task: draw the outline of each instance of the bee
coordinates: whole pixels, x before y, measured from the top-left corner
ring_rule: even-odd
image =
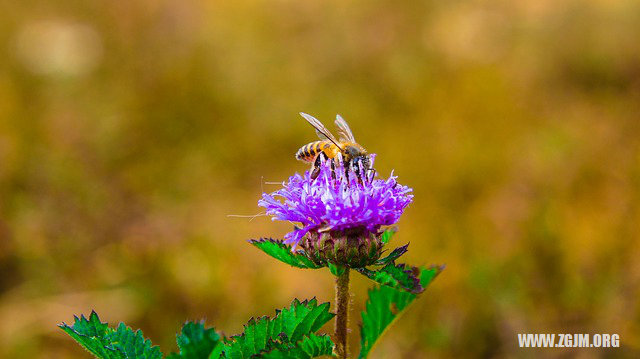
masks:
[[[350,128],[344,119],[338,114],[334,123],[338,126],[340,138],[339,140],[318,120],[312,116],[302,112],[299,114],[313,126],[320,140],[309,143],[301,147],[297,152],[295,156],[298,160],[312,164],[311,171],[311,178],[314,179],[319,175],[321,162],[330,158],[332,169],[335,170],[334,162],[338,155],[341,154],[345,170],[345,175],[348,179],[348,169],[352,167],[359,179],[361,179],[360,168],[371,172],[370,164],[370,160],[366,150],[361,145],[357,143]]]

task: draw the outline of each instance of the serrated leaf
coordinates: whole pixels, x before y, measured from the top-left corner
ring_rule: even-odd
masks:
[[[380,284],[411,292],[416,294],[421,292],[424,290],[417,275],[420,273],[418,268],[409,266],[402,264],[395,265],[390,263],[378,270],[372,270],[365,268],[361,268],[355,269],[360,273],[375,281]]]
[[[183,326],[180,334],[175,337],[179,348],[179,353],[172,353],[167,359],[177,359],[181,358],[186,359],[196,359],[209,358],[212,353],[218,346],[222,346],[221,338],[214,328],[205,328],[203,321],[199,322],[186,322]],[[218,355],[213,357],[218,358],[219,354]]]
[[[365,306],[365,310],[361,314],[362,318],[361,329],[361,350],[358,358],[366,358],[376,342],[393,321],[417,298],[417,294],[395,289],[388,286],[377,286],[369,290],[369,298]],[[421,269],[420,276],[420,284],[425,289],[432,281],[444,268],[444,266],[432,266],[425,269]]]
[[[121,323],[116,330],[109,328],[107,323],[101,323],[96,311],[92,311],[88,320],[83,315],[79,318],[74,316],[75,320],[73,327],[63,323],[58,326],[68,334],[82,346],[92,354],[98,358],[105,359],[126,359],[130,358],[153,359],[158,359],[162,358],[162,354],[160,350],[157,346],[152,346],[151,341],[144,338],[143,333],[139,330],[135,332],[132,329]]]
[[[294,344],[278,343],[269,351],[263,352],[260,356],[261,358],[276,359],[307,359],[322,356],[333,356],[333,352],[334,344],[328,335],[316,335],[312,333],[308,336],[306,336]]]
[[[386,265],[393,262],[400,257],[405,254],[408,250],[409,243],[406,244],[406,245],[399,247],[395,249],[387,256],[378,260],[375,264],[382,265]]]
[[[64,323],[58,326],[63,330],[94,356],[107,359],[118,358],[118,354],[109,349],[105,348],[108,343],[105,339],[105,335],[113,330],[108,327],[107,323],[100,322],[98,315],[93,310],[87,320],[83,314],[80,318],[74,316],[74,323],[72,327]]]
[[[307,269],[316,269],[321,268],[324,266],[316,264],[304,255],[304,252],[299,250],[295,252],[292,252],[292,246],[283,243],[282,241],[269,238],[262,238],[258,240],[249,240],[249,242],[269,255],[285,263],[295,267]]]
[[[121,358],[152,359],[161,359],[163,356],[158,346],[152,346],[151,340],[145,339],[141,330],[134,331],[123,323],[120,323],[116,331],[107,334],[105,338],[111,343],[107,345],[107,349],[112,349],[121,354]]]
[[[315,298],[309,301],[300,302],[296,298],[288,308],[277,310],[275,318],[262,317],[257,319],[253,318],[244,326],[245,330],[242,334],[234,336],[225,341],[223,350],[225,358],[247,358],[261,353],[268,352],[278,348],[288,347],[295,348],[298,342],[309,336],[334,317],[334,314],[329,312],[329,303],[318,304]]]
[[[398,230],[397,227],[393,227],[384,231],[380,238],[383,245],[388,243],[393,236]]]

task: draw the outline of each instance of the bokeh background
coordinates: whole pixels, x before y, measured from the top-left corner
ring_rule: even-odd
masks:
[[[257,214],[260,193],[278,188],[263,182],[282,180],[307,168],[292,156],[300,146],[315,139],[314,131],[296,114],[303,110],[330,124],[337,112],[347,118],[359,142],[377,155],[376,168],[385,176],[394,168],[402,183],[415,188],[415,201],[407,210],[393,244],[412,242],[405,261],[416,264],[447,263],[447,269],[381,340],[372,358],[533,357],[637,357],[640,352],[640,40],[640,4],[636,1],[274,1],[220,2],[174,0],[156,1],[26,1],[3,3],[0,18],[0,294],[0,358],[76,358],[89,356],[55,325],[93,309],[113,325],[121,321],[141,330],[167,353],[175,349],[174,335],[185,319],[201,319],[230,335],[239,332],[249,317],[271,313],[297,297],[333,301],[332,276],[326,271],[296,271],[264,255],[245,241],[262,236],[282,237],[291,227],[259,216],[255,220],[227,216]],[[618,333],[621,338],[621,349],[519,350],[516,333],[552,333]],[[357,324],[370,282],[357,276],[353,280],[354,299],[352,351],[359,347]]]

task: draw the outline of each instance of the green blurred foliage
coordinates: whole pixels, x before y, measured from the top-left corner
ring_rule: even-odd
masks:
[[[314,131],[296,114],[303,110],[330,124],[337,112],[348,120],[359,142],[377,155],[376,168],[385,176],[393,169],[403,183],[415,188],[415,202],[409,207],[392,244],[412,243],[406,260],[412,264],[447,263],[447,270],[376,347],[373,357],[501,357],[583,355],[637,356],[640,351],[640,210],[640,3],[633,1],[510,1],[451,2],[279,1],[219,2],[177,1],[87,2],[64,0],[10,2],[1,6],[0,45],[7,51],[0,59],[0,313],[0,358],[76,358],[83,354],[55,325],[94,308],[106,321],[139,327],[168,353],[174,348],[174,336],[185,319],[200,319],[234,334],[247,319],[286,305],[294,297],[333,300],[332,276],[326,271],[304,271],[286,267],[249,245],[245,240],[262,236],[281,237],[291,227],[263,218],[233,218],[229,214],[255,215],[261,191],[276,189],[264,181],[281,181],[307,167],[293,158],[298,147],[315,139]],[[574,333],[619,333],[623,348],[614,350],[518,350],[516,332]],[[355,279],[354,328],[370,282]],[[358,337],[354,332],[351,352],[356,352]]]

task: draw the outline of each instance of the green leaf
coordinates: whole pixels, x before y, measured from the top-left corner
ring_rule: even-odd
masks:
[[[381,242],[383,245],[388,243],[393,236],[398,230],[398,228],[397,227],[393,227],[384,231],[382,235],[381,236]]]
[[[420,283],[418,276],[421,271],[415,267],[410,267],[404,264],[393,265],[395,264],[390,263],[378,270],[372,270],[364,268],[355,269],[360,273],[375,281],[380,284],[415,293],[421,293],[424,289]]]
[[[96,311],[92,311],[88,320],[83,315],[79,318],[74,315],[74,322],[73,327],[63,323],[58,326],[63,330],[93,355],[99,358],[118,358],[117,354],[106,348],[107,343],[104,337],[105,337],[106,333],[112,331],[106,323],[101,323]]]
[[[209,358],[212,353],[218,347],[222,347],[222,343],[220,335],[212,328],[206,329],[203,321],[199,322],[186,322],[183,326],[180,334],[177,335],[177,343],[180,351],[179,354],[173,352],[167,359],[177,359],[181,358],[190,359],[194,359]],[[219,353],[211,357],[217,358],[219,357]]]
[[[121,355],[120,358],[161,359],[163,356],[160,350],[157,346],[152,346],[151,340],[145,339],[141,330],[134,331],[123,323],[120,323],[116,331],[107,334],[105,338],[111,343],[106,347],[115,350]]]
[[[312,333],[308,336],[306,336],[301,340],[293,344],[281,343],[276,343],[272,349],[261,354],[260,358],[277,359],[305,359],[314,358],[320,356],[333,356],[334,345],[329,336],[327,335],[316,335]]]
[[[249,240],[249,242],[269,255],[283,262],[295,267],[309,269],[314,269],[321,268],[324,266],[316,264],[304,255],[304,252],[299,250],[295,252],[292,252],[292,246],[283,243],[283,241],[271,239],[272,238],[262,238],[258,240]]]
[[[340,275],[344,274],[344,273],[346,269],[344,266],[336,265],[332,263],[328,263],[328,266],[331,273],[336,276],[340,276]]]
[[[388,286],[377,286],[369,290],[369,298],[366,304],[365,309],[362,313],[361,336],[361,350],[358,358],[366,358],[379,338],[394,320],[417,298],[416,294],[398,290]],[[425,269],[421,269],[420,276],[420,283],[422,287],[426,288],[432,281],[444,268],[444,266],[432,266]]]
[[[74,316],[75,320],[73,327],[63,323],[58,326],[68,334],[93,355],[102,359],[126,359],[130,358],[153,359],[157,359],[162,358],[162,354],[159,348],[151,345],[151,341],[144,338],[140,330],[134,332],[132,329],[121,323],[116,330],[109,328],[107,323],[101,323],[96,311],[92,311],[88,320],[83,315],[79,318]]]
[[[406,245],[399,247],[395,249],[387,256],[378,260],[375,264],[382,265],[386,265],[393,262],[401,256],[405,254],[408,250],[409,243],[406,244]]]
[[[251,318],[248,323],[244,326],[245,330],[242,334],[234,336],[226,340],[223,351],[225,358],[245,358],[272,351],[278,348],[295,348],[298,342],[307,343],[304,338],[313,334],[336,315],[329,312],[329,303],[318,304],[315,298],[309,301],[300,302],[298,299],[294,300],[289,308],[277,310],[274,318],[262,317],[257,319]]]

